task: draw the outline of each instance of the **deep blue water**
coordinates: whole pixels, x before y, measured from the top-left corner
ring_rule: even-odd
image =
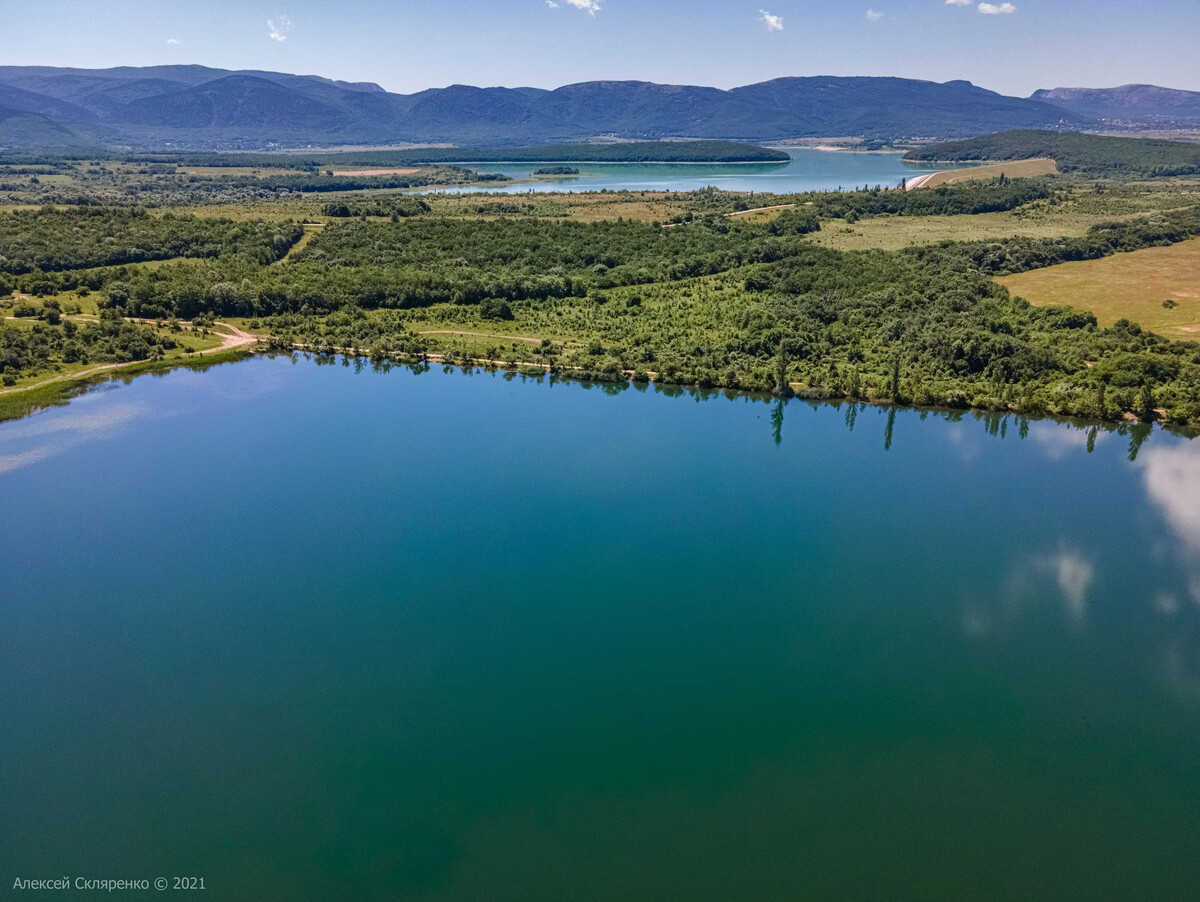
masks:
[[[594,388],[481,373],[425,373],[261,359],[116,383],[0,430],[0,892],[18,877],[205,877],[209,899],[802,899],[1191,900],[1200,878],[1200,444],[1167,434],[1089,434],[1072,424],[789,403]]]

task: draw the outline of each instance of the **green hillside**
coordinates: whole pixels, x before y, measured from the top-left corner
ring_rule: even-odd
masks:
[[[971,139],[937,144],[908,152],[903,159],[912,162],[960,162],[1016,160],[1036,158],[1053,158],[1060,170],[1095,177],[1127,177],[1146,178],[1200,175],[1200,145],[1156,139],[1113,137],[1066,132],[1019,130],[999,133]]]

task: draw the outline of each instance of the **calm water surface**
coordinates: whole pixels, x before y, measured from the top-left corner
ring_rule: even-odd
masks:
[[[896,187],[902,180],[952,167],[922,168],[927,164],[905,165],[899,153],[821,151],[809,148],[785,148],[792,160],[785,164],[571,164],[580,171],[580,177],[566,177],[514,184],[499,188],[487,187],[437,188],[427,192],[471,193],[480,192],[509,193],[620,190],[690,191],[712,186],[729,191],[785,193],[871,186]],[[550,163],[472,164],[477,172],[502,174],[514,179],[528,180],[535,170]]]
[[[1166,435],[1094,435],[1070,425],[720,398],[710,400],[436,371],[421,375],[260,358],[206,372],[137,378],[0,429],[0,885],[8,896],[14,878],[202,876],[211,900],[729,900],[1192,900],[1200,877],[1200,443]]]

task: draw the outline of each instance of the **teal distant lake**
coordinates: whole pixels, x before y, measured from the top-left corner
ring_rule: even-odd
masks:
[[[685,192],[712,186],[729,191],[784,193],[846,189],[865,186],[897,187],[904,178],[912,178],[951,167],[931,167],[927,164],[904,164],[901,153],[825,151],[808,148],[784,148],[791,157],[789,164],[605,164],[571,163],[581,175],[527,181],[498,188],[486,186],[428,190],[455,193],[490,192],[501,193],[644,190]],[[471,169],[484,173],[502,174],[514,179],[529,180],[535,170],[548,165],[544,163],[472,164]]]
[[[1064,423],[632,389],[619,392],[567,382],[259,357],[241,363],[106,384],[72,402],[0,428],[0,884],[9,898],[14,878],[203,878],[209,900],[1055,900],[1195,900],[1200,872],[1200,443],[1155,429],[1106,432]]]

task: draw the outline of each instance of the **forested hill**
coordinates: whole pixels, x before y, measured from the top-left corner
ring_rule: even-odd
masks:
[[[549,90],[530,88],[482,88],[458,85],[406,95],[388,93],[377,85],[337,83],[324,78],[258,71],[230,71],[189,65],[96,70],[0,66],[0,107],[19,114],[0,119],[0,148],[101,145],[153,149],[266,150],[280,145],[431,144],[520,146],[586,141],[602,136],[634,141],[673,138],[765,140],[843,135],[882,139],[914,137],[959,138],[1001,129],[1085,127],[1086,121],[1074,113],[1037,100],[1004,96],[963,81],[939,83],[897,78],[784,78],[731,89],[625,81],[586,82]]]
[[[1193,175],[1200,174],[1200,145],[1156,139],[1132,138],[1027,130],[1017,130],[976,138],[933,145],[909,152],[903,159],[913,162],[955,162],[1000,161],[1040,158],[1053,158],[1061,171],[1099,177],[1123,176],[1145,178]]]

